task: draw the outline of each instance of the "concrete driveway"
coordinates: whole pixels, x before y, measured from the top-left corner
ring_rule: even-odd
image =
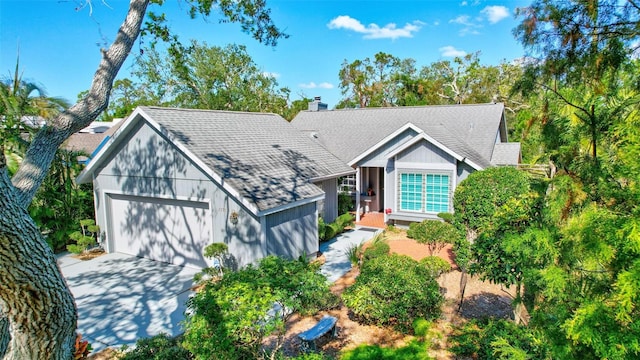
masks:
[[[110,346],[133,345],[138,338],[148,337],[163,332],[173,336],[183,332],[180,323],[184,318],[185,305],[190,295],[193,277],[199,270],[191,268],[172,265],[118,253],[103,255],[88,261],[81,261],[68,255],[59,257],[58,262],[76,301],[78,309],[78,330],[92,345],[95,351]]]

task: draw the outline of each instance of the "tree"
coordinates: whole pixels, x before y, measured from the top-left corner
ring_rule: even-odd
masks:
[[[459,235],[454,226],[448,223],[436,220],[425,220],[419,223],[411,223],[407,233],[407,237],[414,239],[419,243],[426,244],[429,250],[429,255],[431,256],[443,249],[446,245],[455,243]]]
[[[473,92],[474,87],[481,81],[477,74],[480,67],[479,60],[479,53],[468,54],[462,57],[455,57],[453,63],[447,60],[437,62],[428,67],[423,68],[423,77],[432,77],[443,79],[443,88],[438,92],[438,96],[454,104],[461,104],[466,103]],[[489,102],[490,100],[479,102]]]
[[[620,110],[613,107],[610,98],[616,98],[619,71],[638,47],[634,43],[638,37],[637,27],[640,22],[640,8],[635,1],[617,1],[613,0],[568,2],[545,0],[538,0],[529,7],[518,10],[518,15],[523,17],[521,24],[513,31],[530,55],[522,80],[518,84],[517,89],[525,93],[540,89],[550,98],[545,104],[558,101],[564,116],[558,120],[576,122],[580,126],[574,126],[588,141],[587,153],[589,157],[588,168],[581,170],[589,173],[590,179],[585,179],[592,183],[607,175],[602,173],[599,147],[607,143],[607,134],[610,130],[614,120],[612,116]],[[552,115],[548,123],[555,127],[556,120]]]
[[[0,309],[7,317],[12,331],[5,359],[70,359],[74,346],[77,311],[72,297],[59,270],[54,256],[26,210],[47,174],[58,147],[72,134],[85,127],[105,110],[115,77],[131,50],[142,29],[142,25],[150,0],[131,0],[129,9],[114,41],[108,49],[102,51],[102,57],[88,94],[37,132],[33,139],[17,172],[9,179],[5,157],[0,157],[0,266]],[[218,1],[196,1],[190,3],[190,13],[193,18],[198,12],[208,16],[212,10],[219,11],[227,19],[240,23],[243,30],[252,34],[258,40],[274,46],[284,35],[272,23],[263,1],[253,1],[239,2],[222,0]],[[150,19],[145,30],[147,34],[153,34],[164,40],[171,40],[164,17],[149,12]],[[6,343],[9,332],[5,331],[0,334],[0,344]],[[7,326],[1,325],[0,329],[5,330]]]
[[[399,71],[401,63],[400,59],[389,54],[381,52],[375,54],[373,61],[368,57],[363,60],[355,60],[349,64],[345,59],[339,72],[340,86],[342,93],[345,98],[337,107],[358,106],[362,108],[367,107],[377,107],[394,106],[397,101],[397,86],[395,74]]]
[[[153,99],[158,99],[163,104],[176,107],[261,112],[283,113],[287,105],[288,89],[280,89],[276,80],[272,75],[266,74],[258,67],[248,53],[245,46],[233,44],[224,47],[210,46],[193,41],[179,52],[169,51],[164,55],[154,47],[149,48],[144,51],[145,56],[138,59],[134,74],[140,79],[138,87],[153,88]]]

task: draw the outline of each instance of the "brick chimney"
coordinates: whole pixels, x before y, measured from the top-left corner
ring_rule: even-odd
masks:
[[[321,102],[321,98],[320,96],[316,96],[313,101],[309,102],[308,105],[308,110],[311,111],[321,111],[326,110],[328,109],[328,105],[324,103]]]

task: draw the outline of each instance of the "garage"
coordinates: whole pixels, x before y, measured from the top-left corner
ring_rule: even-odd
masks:
[[[108,243],[110,252],[118,252],[173,264],[201,268],[207,266],[205,259],[202,254],[204,247],[212,242],[212,223],[209,202],[170,199],[114,194],[106,194],[108,206]]]

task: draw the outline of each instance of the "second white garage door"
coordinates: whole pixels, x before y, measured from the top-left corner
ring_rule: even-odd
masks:
[[[204,247],[212,242],[212,220],[208,202],[187,201],[125,195],[108,194],[109,210],[108,214],[109,222],[109,231],[110,251],[124,253],[178,265],[197,267],[201,268],[207,266],[205,259],[202,254]]]

